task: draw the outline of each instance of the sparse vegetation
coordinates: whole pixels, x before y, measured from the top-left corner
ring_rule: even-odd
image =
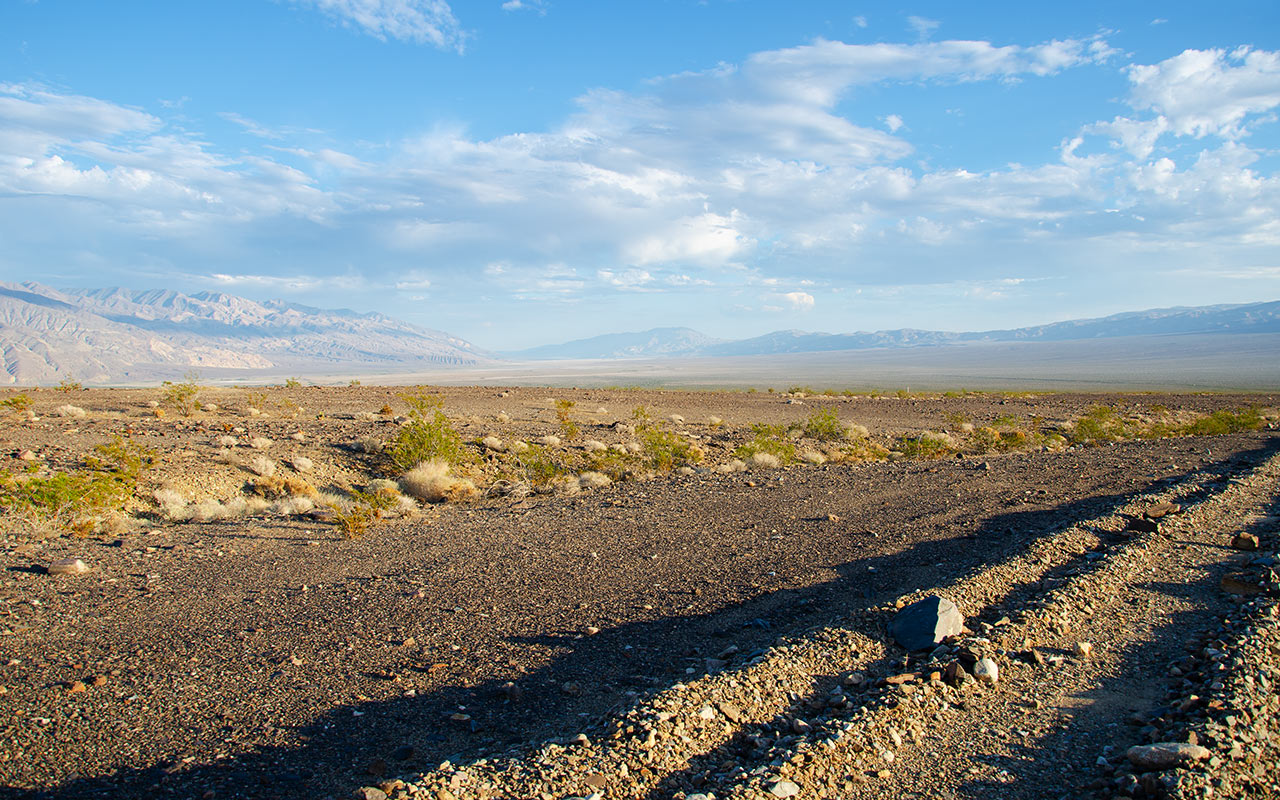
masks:
[[[574,441],[580,433],[580,428],[572,418],[571,413],[576,404],[572,401],[558,398],[555,402],[555,415],[560,428],[561,435],[565,441]]]
[[[786,426],[757,423],[751,426],[753,438],[745,444],[738,447],[734,452],[735,457],[751,464],[753,457],[759,454],[766,454],[787,465],[796,459],[796,447],[789,437],[789,430]]]
[[[448,464],[459,464],[470,460],[461,437],[451,424],[443,411],[443,397],[419,394],[402,396],[409,407],[409,421],[400,429],[391,450],[391,462],[399,470],[409,470],[425,461],[440,460]]]
[[[804,423],[801,429],[804,436],[818,441],[827,442],[838,441],[845,438],[848,432],[846,428],[841,422],[835,410],[828,408],[815,410]]]
[[[199,375],[194,372],[188,372],[183,382],[179,383],[164,380],[162,398],[163,404],[172,407],[185,417],[191,416],[198,407],[198,395],[200,388],[198,383]]]
[[[82,384],[69,375],[61,381],[56,388],[59,391],[63,393],[68,393],[74,391],[79,391],[83,389]]]
[[[19,393],[0,401],[0,407],[16,415],[24,415],[33,408],[34,402],[26,393]]]

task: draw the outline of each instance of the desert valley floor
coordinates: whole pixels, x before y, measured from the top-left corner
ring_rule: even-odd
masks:
[[[9,505],[0,593],[0,797],[381,798],[846,798],[1275,797],[1280,791],[1277,539],[1280,534],[1280,397],[1255,394],[922,394],[878,397],[796,392],[686,392],[622,389],[319,387],[203,389],[185,414],[162,389],[30,389],[0,424],[0,458],[9,482],[83,469],[86,457],[118,436],[154,454],[122,516],[90,526],[25,519]],[[396,441],[413,423],[405,397],[435,395],[467,455],[442,503],[404,500],[356,526],[343,498],[397,492]],[[966,629],[932,650],[907,653],[887,630],[898,608],[933,594],[955,602]],[[1256,424],[1202,436],[1194,421],[1246,408]],[[1083,436],[1086,423],[1116,434]],[[530,472],[530,453],[550,472]]]

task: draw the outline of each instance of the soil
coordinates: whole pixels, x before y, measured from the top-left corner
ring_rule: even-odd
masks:
[[[278,515],[203,523],[167,523],[143,503],[120,533],[90,537],[9,535],[0,580],[0,797],[258,797],[451,797],[944,797],[1185,796],[1214,785],[1218,796],[1274,796],[1277,753],[1264,735],[1276,672],[1274,563],[1280,498],[1280,435],[1271,429],[1216,437],[1184,437],[933,461],[899,460],[655,476],[569,495],[535,494],[430,506],[413,518],[386,520],[354,540],[317,518]],[[261,452],[280,460],[303,454],[316,463],[308,478],[323,490],[362,485],[385,469],[385,458],[346,447],[364,437],[392,438],[403,388],[271,388],[263,414],[249,415],[250,391],[203,390],[217,410],[154,417],[155,390],[34,391],[36,420],[8,420],[0,430],[0,451],[71,469],[95,445],[124,433],[158,452],[148,485],[224,500],[242,491],[247,473],[218,459],[217,436],[272,439]],[[828,406],[878,439],[1006,418],[1067,422],[1097,404],[1198,413],[1278,401],[1258,395],[1071,395],[849,398],[627,390],[449,388],[437,390],[464,437],[529,438],[556,433],[555,399],[572,399],[584,435],[612,444],[637,405],[700,441],[711,465],[728,460],[753,423],[788,424]],[[932,593],[955,600],[969,628],[942,652],[908,655],[885,631],[898,606]],[[1193,735],[1213,756],[1181,769],[1142,773],[1126,766],[1129,746]],[[972,652],[993,658],[1002,671],[995,685],[929,680],[952,660]],[[1131,523],[1163,499],[1181,507],[1149,528]],[[49,565],[79,557],[90,571],[58,576]],[[1240,532],[1258,537],[1257,551],[1229,546]],[[87,415],[55,416],[68,403]]]

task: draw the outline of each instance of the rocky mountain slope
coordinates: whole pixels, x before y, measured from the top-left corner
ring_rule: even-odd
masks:
[[[251,379],[255,374],[350,367],[403,369],[448,365],[475,365],[490,360],[484,352],[463,340],[438,331],[417,327],[377,313],[360,314],[347,310],[322,310],[276,300],[262,303],[223,293],[203,292],[189,296],[172,290],[82,289],[58,290],[32,282],[0,284],[0,341],[4,370],[0,380],[13,384],[49,383],[71,377],[84,382],[141,382],[182,375],[185,371],[238,370]]]

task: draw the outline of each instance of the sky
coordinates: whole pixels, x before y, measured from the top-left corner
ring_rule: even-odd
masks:
[[[70,287],[204,290],[390,315],[500,351],[658,326],[688,326],[717,337],[741,338],[781,329],[840,332],[908,327],[955,330],[1007,328],[1146,308],[1280,300],[1280,2],[891,3],[694,0],[223,0],[216,1],[0,0],[0,279]]]

